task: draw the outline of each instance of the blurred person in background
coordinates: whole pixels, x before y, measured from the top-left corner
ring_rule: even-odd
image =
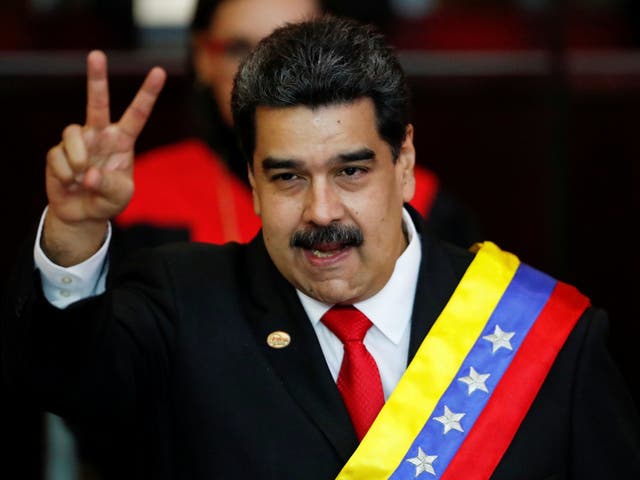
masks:
[[[188,69],[194,85],[192,103],[199,135],[171,144],[165,145],[139,155],[136,161],[136,191],[129,208],[115,220],[120,229],[116,237],[120,251],[128,253],[138,247],[154,245],[176,240],[187,240],[221,243],[229,241],[248,241],[259,229],[260,221],[253,211],[252,199],[246,178],[246,164],[236,144],[230,112],[230,95],[234,76],[241,61],[257,42],[278,26],[318,14],[321,9],[317,0],[201,0],[197,4],[190,28],[191,38]]]
[[[137,156],[135,173],[136,191],[130,205],[115,221],[116,229],[115,242],[117,255],[127,254],[139,247],[156,245],[176,240],[188,240],[215,243],[250,240],[260,227],[260,222],[253,209],[245,162],[233,133],[230,109],[230,95],[234,76],[241,61],[257,43],[277,26],[316,15],[322,11],[380,25],[387,21],[388,1],[376,1],[366,9],[361,2],[347,5],[328,0],[199,0],[190,26],[191,38],[188,67],[193,81],[193,106],[198,135],[172,144],[159,147]],[[420,166],[416,170],[417,190],[411,204],[427,218],[428,226],[442,238],[465,247],[482,239],[475,217],[442,188],[436,174]]]

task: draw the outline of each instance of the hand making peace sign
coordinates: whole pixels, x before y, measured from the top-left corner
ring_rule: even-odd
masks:
[[[134,191],[133,175],[134,145],[147,121],[166,79],[166,73],[161,67],[155,67],[150,70],[136,95],[120,119],[112,124],[110,112],[106,55],[100,51],[92,51],[87,58],[87,104],[85,125],[71,124],[64,129],[61,143],[52,148],[47,155],[46,178],[46,188],[49,205],[43,243],[45,247],[63,240],[60,236],[64,231],[80,233],[105,232],[107,221],[125,209]]]

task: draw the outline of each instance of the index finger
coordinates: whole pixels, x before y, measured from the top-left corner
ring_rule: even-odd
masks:
[[[106,56],[102,51],[94,50],[87,57],[87,96],[86,119],[86,125],[90,127],[101,128],[107,127],[110,123],[110,116],[109,93],[107,73],[107,61]]]
[[[123,114],[118,123],[123,132],[134,140],[137,138],[147,121],[155,103],[164,85],[166,78],[166,74],[165,70],[159,67],[154,67],[148,73],[141,87],[131,103]]]

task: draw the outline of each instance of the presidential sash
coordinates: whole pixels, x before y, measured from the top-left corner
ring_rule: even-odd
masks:
[[[489,478],[512,440],[562,346],[577,320],[589,304],[589,300],[572,287],[556,280],[522,263],[512,254],[502,251],[493,243],[485,242],[474,247],[476,255],[449,301],[436,321],[395,389],[359,446],[338,476],[336,480],[429,479],[446,479],[485,480]]]

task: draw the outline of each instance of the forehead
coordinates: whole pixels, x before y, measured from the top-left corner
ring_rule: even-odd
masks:
[[[267,157],[287,158],[304,160],[316,158],[325,159],[347,150],[366,148],[377,151],[387,145],[378,133],[374,103],[368,98],[362,98],[350,103],[331,105],[314,108],[300,106],[280,108],[258,107],[255,116],[256,138],[254,159],[263,159]]]
[[[269,34],[276,28],[290,22],[296,22],[307,18],[319,12],[318,0],[224,0],[215,10],[210,24],[209,33],[212,37],[223,38],[239,37],[251,40],[256,42]]]

